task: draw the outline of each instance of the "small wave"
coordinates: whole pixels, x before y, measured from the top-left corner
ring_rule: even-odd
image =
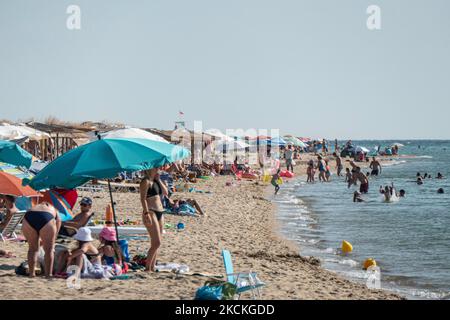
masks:
[[[358,262],[351,259],[343,259],[345,260],[340,260],[339,263],[341,264],[348,265],[352,267],[356,267],[358,266]]]

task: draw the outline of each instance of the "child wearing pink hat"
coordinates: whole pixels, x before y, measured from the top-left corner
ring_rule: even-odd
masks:
[[[118,245],[116,233],[115,229],[112,227],[104,227],[101,231],[99,235],[99,239],[101,244],[98,250],[102,257],[102,261],[107,265],[115,265],[113,264],[122,265],[122,256],[120,246]]]

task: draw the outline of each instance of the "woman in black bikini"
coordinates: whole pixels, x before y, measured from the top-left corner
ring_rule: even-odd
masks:
[[[140,184],[140,194],[143,211],[143,222],[149,234],[151,245],[147,255],[146,267],[146,271],[155,271],[156,258],[158,250],[161,244],[161,240],[164,223],[163,216],[164,209],[161,200],[161,196],[167,196],[168,192],[166,187],[159,178],[158,169],[154,168],[149,170],[144,171],[144,177]]]
[[[44,259],[45,263],[44,270],[46,278],[52,276],[54,257],[54,251],[56,236],[61,225],[61,221],[55,208],[51,204],[44,202],[35,206],[25,214],[22,226],[22,232],[29,245],[28,255],[29,277],[35,277],[35,268],[37,261],[40,244],[39,242],[41,238],[45,255]]]

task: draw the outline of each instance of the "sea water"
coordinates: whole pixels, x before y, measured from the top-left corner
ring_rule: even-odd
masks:
[[[324,267],[354,280],[365,282],[368,274],[362,269],[362,262],[368,258],[374,258],[381,270],[381,287],[404,295],[409,298],[428,299],[450,299],[450,178],[450,141],[355,141],[353,142],[371,149],[378,145],[389,146],[395,142],[403,143],[405,147],[400,148],[400,155],[410,155],[415,157],[395,157],[384,166],[380,176],[370,178],[370,189],[368,194],[362,196],[368,201],[361,203],[352,202],[353,193],[358,187],[347,188],[344,177],[337,177],[334,171],[329,183],[318,182],[311,184],[306,183],[306,178],[293,179],[283,184],[279,193],[274,199],[279,208],[278,217],[281,223],[283,235],[299,244],[302,255],[319,257]],[[396,190],[405,189],[406,197],[397,202],[391,203],[383,202],[383,197],[378,191],[380,186],[390,185],[393,181]],[[343,240],[349,241],[353,246],[353,252],[345,257],[340,254],[339,249]],[[433,179],[426,179],[421,187],[415,183],[417,172],[431,174]],[[437,171],[444,175],[445,179],[436,179]],[[445,194],[438,194],[437,189],[443,187]]]

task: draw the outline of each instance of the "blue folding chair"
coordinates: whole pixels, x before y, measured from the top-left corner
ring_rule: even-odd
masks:
[[[227,250],[222,250],[222,254],[226,273],[228,282],[236,286],[237,288],[236,294],[238,295],[238,299],[240,299],[241,294],[248,291],[252,294],[252,299],[261,299],[261,293],[260,289],[266,284],[260,280],[255,272],[242,272],[234,273],[233,266],[230,252]]]

